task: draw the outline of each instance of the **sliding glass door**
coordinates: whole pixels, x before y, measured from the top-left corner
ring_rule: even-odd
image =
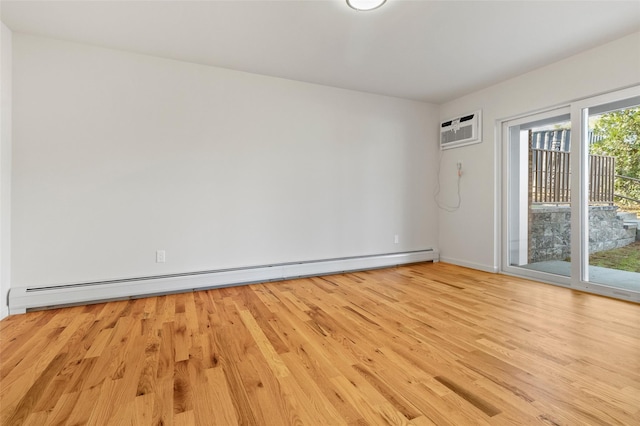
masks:
[[[575,106],[576,114],[580,113],[581,133],[581,147],[584,153],[581,163],[583,171],[581,191],[583,195],[581,204],[583,237],[581,283],[586,288],[608,289],[613,295],[624,296],[630,292],[640,293],[640,237],[638,215],[640,211],[640,96],[619,97],[610,95],[591,99]]]
[[[570,104],[565,107],[502,122],[502,248],[502,271],[509,273],[640,302],[640,237],[638,217],[640,213],[640,87],[622,91]]]
[[[520,274],[546,280],[550,279],[549,275],[554,275],[556,280],[568,285],[568,280],[559,277],[570,277],[571,239],[570,176],[570,147],[571,127],[569,107],[506,122],[503,128],[506,135],[507,175],[505,180],[507,189],[506,233],[508,237],[508,252],[505,264],[510,268],[518,268]]]

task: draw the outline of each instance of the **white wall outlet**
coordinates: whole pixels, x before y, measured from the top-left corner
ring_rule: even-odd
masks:
[[[394,243],[397,244],[399,243],[399,235],[396,234],[394,237]]]
[[[166,261],[166,251],[164,250],[157,250],[156,253],[156,262],[159,263],[165,263]]]

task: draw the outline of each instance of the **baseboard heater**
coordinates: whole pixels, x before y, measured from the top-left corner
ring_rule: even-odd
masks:
[[[380,268],[427,261],[439,261],[439,254],[435,249],[406,252],[288,263],[167,275],[130,278],[126,279],[90,282],[42,287],[18,287],[10,289],[8,300],[10,314],[20,314],[32,309],[100,302],[104,301],[142,297],[154,295],[272,281]]]

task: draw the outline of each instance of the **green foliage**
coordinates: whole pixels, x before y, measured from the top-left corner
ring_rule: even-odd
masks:
[[[603,139],[591,145],[591,154],[612,156],[616,157],[616,174],[633,178],[640,179],[640,107],[636,107],[603,114],[595,121],[594,128],[595,134],[602,137]],[[640,183],[616,178],[615,193],[640,200]],[[630,204],[622,200],[621,204]]]

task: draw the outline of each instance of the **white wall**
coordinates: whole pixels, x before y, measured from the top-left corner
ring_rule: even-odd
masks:
[[[11,261],[11,184],[12,154],[11,150],[12,146],[12,32],[0,21],[0,319],[8,316],[7,297],[10,286],[11,275],[10,271]]]
[[[13,112],[14,116],[13,209],[13,286],[47,285],[361,255],[407,251],[437,247],[437,212],[431,199],[437,153],[437,107],[427,104],[232,71],[15,33],[14,38]],[[167,250],[166,264],[155,263],[156,249]],[[397,233],[401,243],[393,244]]]
[[[640,33],[636,33],[618,40],[480,91],[468,95],[442,105],[440,112],[442,119],[479,109],[483,109],[483,143],[447,151],[442,160],[442,191],[444,202],[454,203],[456,190],[455,175],[456,162],[462,159],[465,169],[461,187],[463,200],[461,208],[455,214],[441,211],[439,215],[439,246],[442,261],[488,270],[497,270],[499,257],[497,239],[499,206],[495,206],[500,163],[496,159],[496,126],[500,120],[553,106],[574,100],[640,83]]]

